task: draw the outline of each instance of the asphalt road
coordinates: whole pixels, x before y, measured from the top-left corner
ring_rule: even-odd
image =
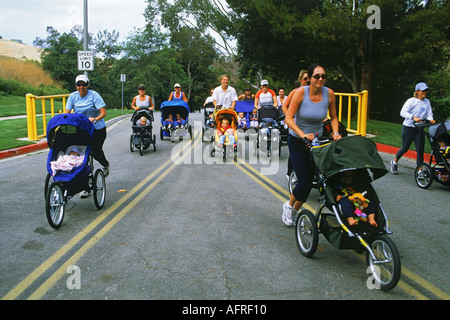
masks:
[[[43,188],[48,150],[0,161],[0,280],[0,296],[4,299],[39,299],[60,300],[64,299],[227,300],[348,300],[352,299],[381,300],[449,299],[449,245],[448,189],[436,183],[428,190],[421,190],[414,184],[413,173],[414,163],[405,160],[401,162],[399,176],[387,175],[373,183],[395,234],[390,236],[398,247],[402,260],[402,277],[397,287],[388,293],[368,289],[365,256],[349,250],[339,250],[331,246],[323,236],[319,237],[319,249],[311,259],[303,257],[297,249],[293,228],[285,226],[281,220],[282,204],[288,198],[286,174],[287,147],[283,145],[279,160],[270,163],[263,157],[241,163],[221,163],[220,158],[209,157],[209,143],[201,141],[200,114],[191,114],[191,123],[195,128],[193,143],[188,139],[174,143],[159,138],[159,115],[156,116],[154,131],[157,135],[157,151],[146,151],[143,156],[129,148],[131,129],[130,121],[126,119],[109,127],[104,150],[111,164],[107,185],[106,206],[98,212],[91,196],[86,199],[73,198],[67,206],[63,226],[58,230],[53,230],[46,221]],[[319,205],[317,190],[313,190],[306,208],[313,210]],[[382,154],[387,163],[390,156]]]

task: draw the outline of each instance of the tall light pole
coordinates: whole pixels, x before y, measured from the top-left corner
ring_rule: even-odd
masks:
[[[88,51],[88,5],[87,0],[84,0],[84,37],[83,46],[85,51]],[[87,76],[88,76],[88,71],[84,71],[84,75]]]

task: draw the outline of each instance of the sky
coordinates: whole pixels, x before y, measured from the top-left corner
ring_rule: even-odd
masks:
[[[46,31],[47,26],[51,26],[61,33],[68,32],[75,25],[79,25],[83,26],[83,10],[84,0],[1,0],[0,8],[0,36],[7,40],[18,39],[31,46],[36,37],[46,39],[48,35]],[[88,31],[95,36],[98,31],[102,31],[106,29],[110,32],[116,30],[120,36],[119,40],[124,41],[129,34],[136,28],[141,28],[145,26],[145,20],[143,15],[148,3],[144,0],[88,0]]]

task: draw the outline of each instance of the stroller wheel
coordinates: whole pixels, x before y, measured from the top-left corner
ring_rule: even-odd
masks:
[[[60,185],[56,182],[52,182],[49,187],[46,196],[46,216],[49,223],[52,228],[57,229],[61,226],[64,217],[65,207],[65,203],[63,191]]]
[[[415,172],[415,180],[417,185],[421,188],[426,189],[430,187],[433,181],[433,173],[431,168],[429,164],[425,163],[421,163],[416,167]]]
[[[294,172],[293,168],[289,174],[288,189],[290,194],[292,194],[297,184],[297,179],[295,171]]]
[[[400,256],[394,242],[388,237],[384,235],[378,235],[370,245],[370,249],[366,253],[366,261],[368,268],[367,272],[372,274],[373,286],[384,291],[392,290],[397,284],[400,278],[401,270],[401,265]]]
[[[48,173],[47,174],[44,185],[44,198],[45,200],[47,195],[48,189],[49,187],[52,182],[54,181],[52,175]]]
[[[134,150],[134,149],[133,134],[132,136],[131,134],[130,139],[130,151],[133,152]]]
[[[99,211],[104,206],[106,194],[106,189],[105,176],[102,170],[101,169],[97,169],[94,176],[93,185],[93,194],[94,202],[96,206]]]
[[[317,248],[318,244],[318,228],[316,222],[315,216],[311,212],[307,210],[302,210],[298,217],[295,228],[296,241],[301,254],[306,257],[311,257],[315,252]]]

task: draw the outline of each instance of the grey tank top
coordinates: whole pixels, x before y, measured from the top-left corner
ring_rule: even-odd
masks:
[[[149,97],[150,96],[146,95],[146,99],[144,101],[140,100],[139,96],[137,96],[136,101],[136,106],[140,108],[148,108],[150,106]]]
[[[322,87],[322,100],[316,103],[312,102],[310,98],[310,93],[309,86],[303,87],[305,91],[303,100],[295,116],[295,121],[298,127],[306,134],[310,133],[322,135],[323,127],[322,129],[323,121],[326,117],[328,112],[329,102],[329,91],[327,87]],[[294,131],[290,129],[289,133],[295,137],[300,138]]]

